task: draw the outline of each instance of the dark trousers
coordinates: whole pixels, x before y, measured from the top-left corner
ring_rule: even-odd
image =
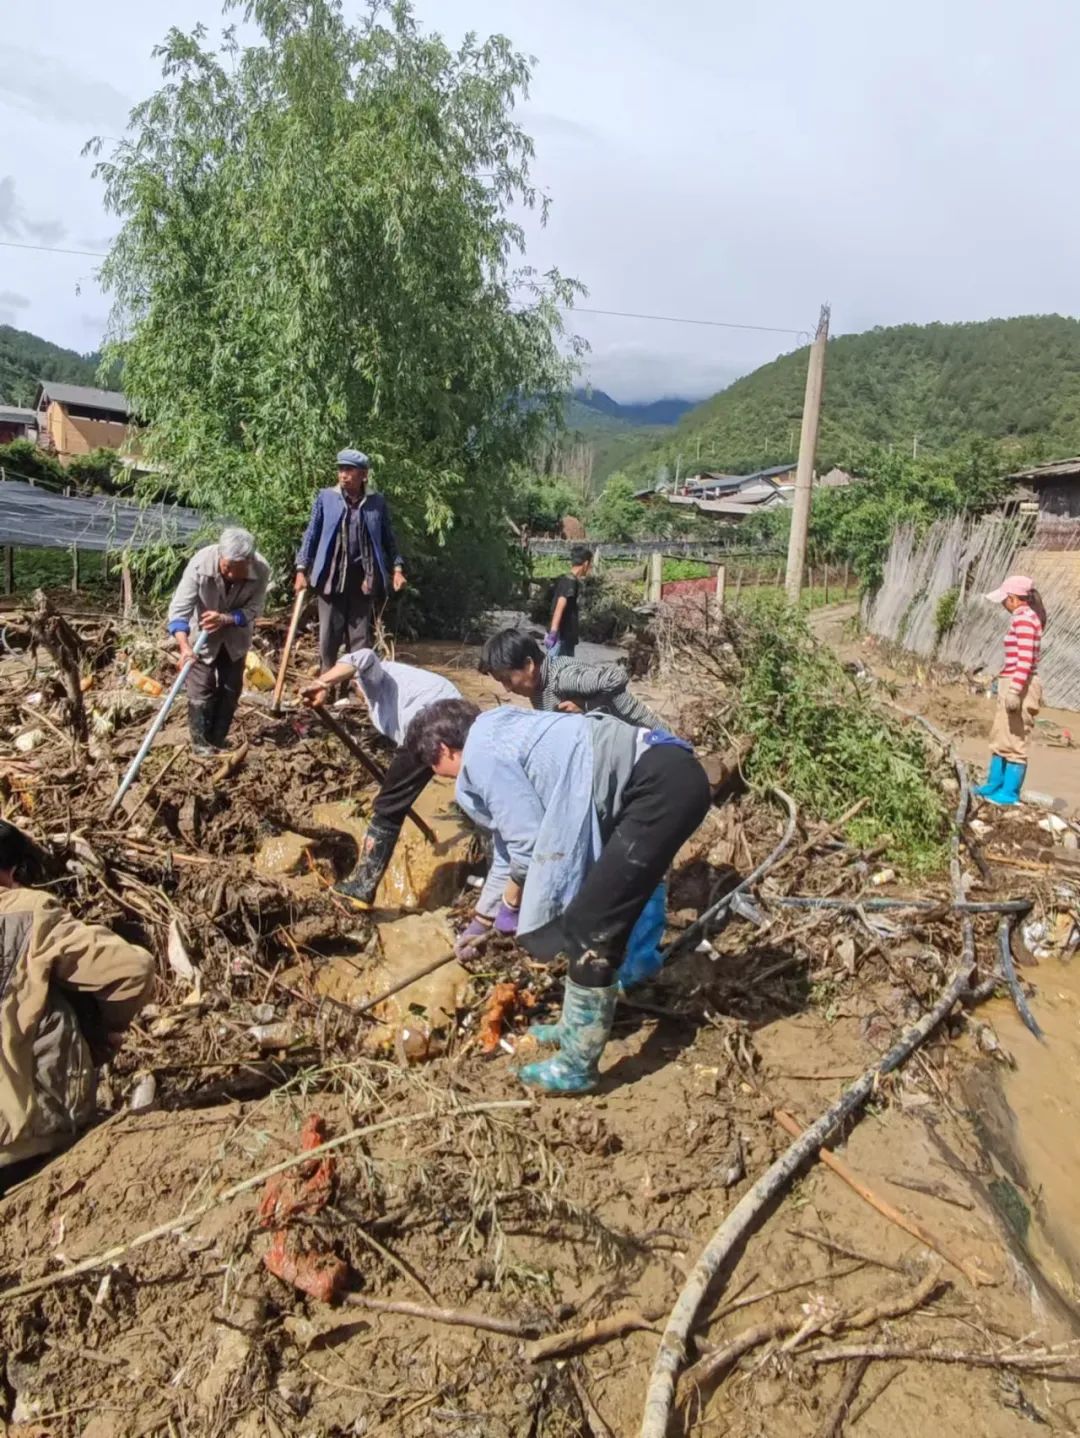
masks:
[[[398,749],[393,756],[373,805],[373,815],[389,827],[401,827],[409,810],[432,779],[434,774],[429,766],[419,763],[408,750]]]
[[[347,654],[364,647],[371,647],[373,638],[374,595],[362,592],[362,574],[354,578],[350,575],[343,592],[329,596],[319,594],[318,603],[321,673],[335,665],[343,648]]]
[[[711,791],[704,769],[690,752],[672,744],[650,746],[633,769],[613,831],[582,886],[562,916],[570,978],[584,987],[608,987],[613,983],[631,933],[652,892],[661,881],[680,847],[695,831],[710,808]]]
[[[213,743],[222,742],[229,731],[242,691],[244,675],[244,657],[232,659],[223,644],[214,659],[208,663],[197,657],[188,674],[186,688],[189,704],[205,706],[208,714],[208,733]]]

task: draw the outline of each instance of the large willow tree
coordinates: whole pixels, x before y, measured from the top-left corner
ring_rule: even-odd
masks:
[[[243,10],[259,37],[246,46],[228,29],[217,52],[206,47],[204,30],[170,33],[161,48],[163,87],[133,111],[127,135],[96,167],[122,228],[102,272],[114,300],[110,353],[123,361],[124,390],[149,425],[145,448],[187,503],[246,522],[268,554],[283,561],[296,543],[316,487],[333,481],[333,452],[347,442],[367,450],[425,579],[429,605],[458,610],[482,599],[504,547],[504,506],[514,466],[527,459],[554,419],[572,374],[575,345],[561,343],[559,313],[577,287],[554,272],[539,277],[523,265],[524,237],[514,213],[543,204],[529,178],[532,144],[512,115],[529,82],[528,64],[503,37],[467,39],[458,51],[418,29],[408,3],[374,3],[360,24],[348,24],[338,0],[252,0]]]

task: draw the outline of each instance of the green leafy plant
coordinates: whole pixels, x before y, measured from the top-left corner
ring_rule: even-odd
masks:
[[[940,643],[952,628],[958,612],[960,597],[960,590],[956,586],[942,594],[938,601],[935,612],[935,635],[936,643]]]
[[[914,874],[935,871],[945,863],[948,817],[937,775],[938,763],[918,729],[877,706],[830,652],[816,642],[803,615],[774,594],[761,594],[748,603],[729,607],[717,633],[696,639],[710,667],[730,684],[728,707],[705,713],[698,739],[725,748],[732,734],[749,734],[755,741],[744,771],[753,784],[782,786],[807,816],[833,822],[860,799],[866,806],[847,826],[848,837],[866,846],[888,839],[888,857]]]

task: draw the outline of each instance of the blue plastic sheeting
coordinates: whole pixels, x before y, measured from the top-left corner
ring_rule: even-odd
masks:
[[[157,504],[144,507],[101,495],[86,497],[60,495],[20,481],[0,482],[0,546],[72,549],[115,552],[161,544],[185,545],[207,525],[199,512],[173,505]]]

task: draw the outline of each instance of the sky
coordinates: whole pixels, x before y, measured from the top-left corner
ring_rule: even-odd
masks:
[[[531,92],[519,117],[538,145],[534,178],[553,202],[548,226],[528,222],[529,260],[542,270],[554,265],[588,286],[588,308],[762,327],[764,331],[576,313],[571,327],[588,341],[587,380],[625,402],[675,395],[698,399],[807,339],[823,301],[831,301],[834,334],[905,322],[974,320],[1023,313],[1080,314],[1080,269],[1074,256],[1080,224],[1080,128],[1075,121],[1075,56],[1080,50],[1080,5],[1068,0],[915,0],[889,7],[860,0],[775,0],[766,7],[716,0],[415,0],[420,21],[455,42],[468,30],[504,33],[536,62]],[[32,0],[9,0],[0,55],[0,242],[0,320],[85,352],[100,343],[110,305],[95,281],[96,258],[7,247],[13,244],[102,251],[116,229],[81,147],[92,135],[120,136],[130,106],[156,88],[160,74],[150,52],[170,25],[221,30],[218,0]]]

